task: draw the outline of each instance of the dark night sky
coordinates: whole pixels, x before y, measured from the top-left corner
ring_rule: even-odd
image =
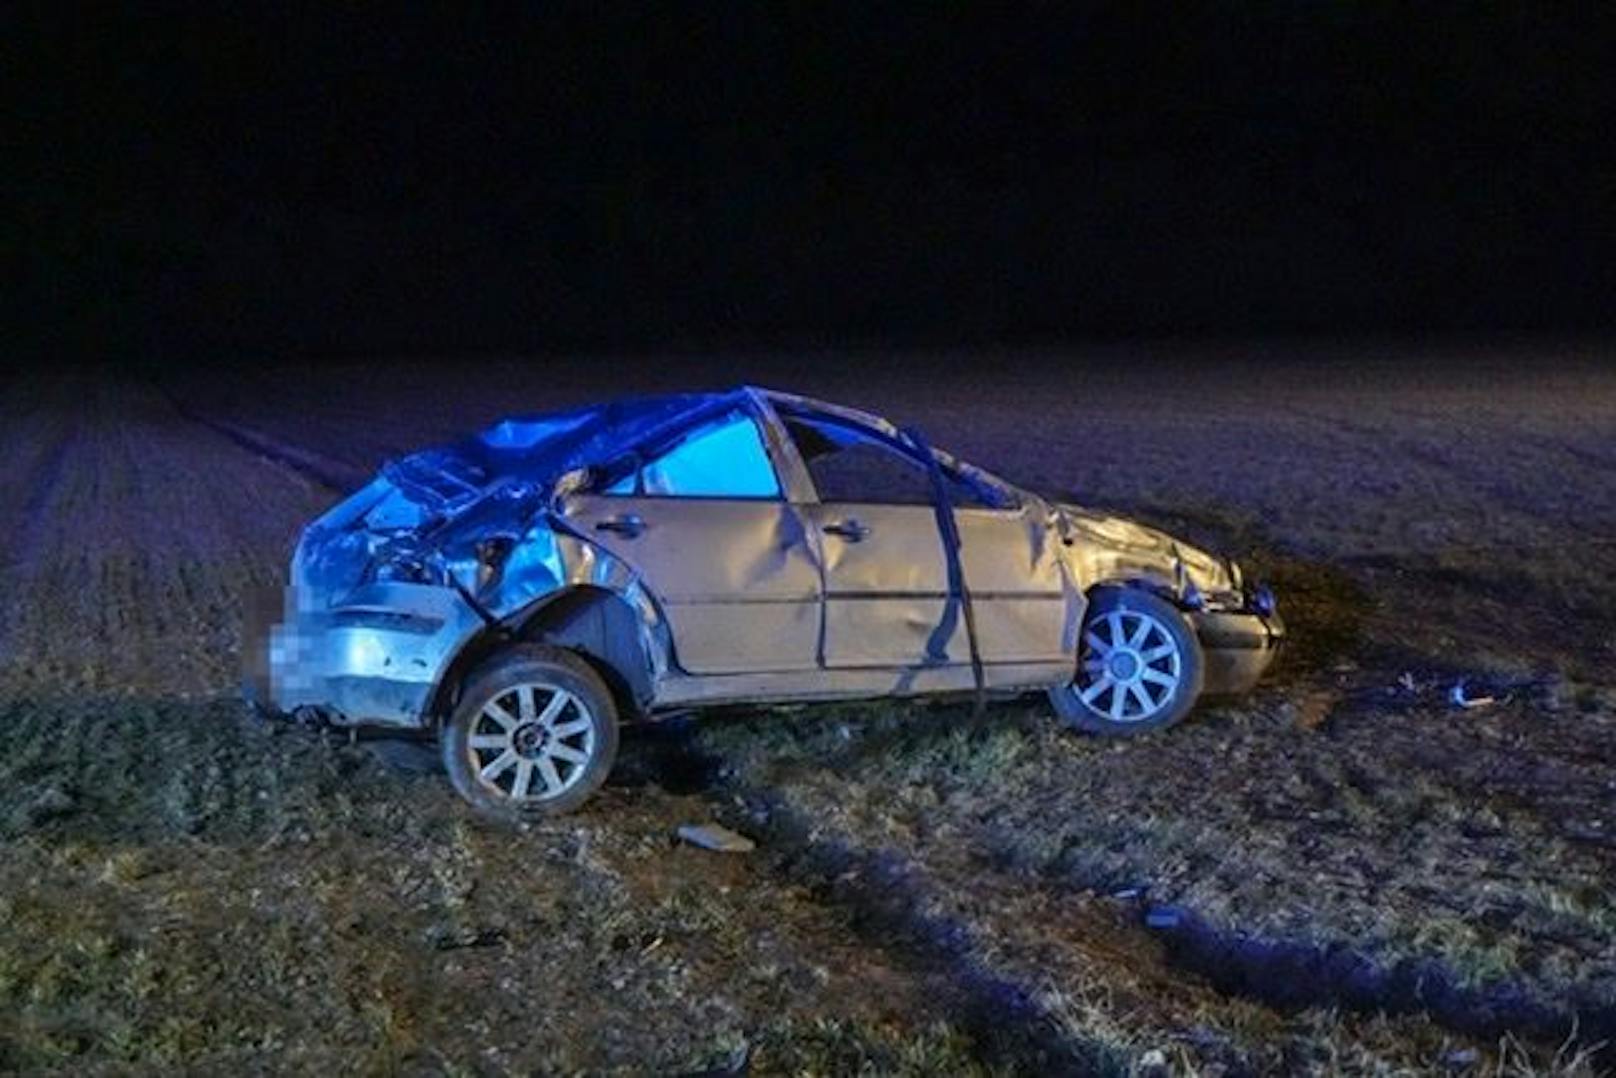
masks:
[[[1616,169],[1598,130],[1616,103],[1608,27],[1559,20],[1535,2],[1413,7],[1301,1],[1242,5],[1087,3],[941,16],[927,5],[847,16],[822,5],[555,5],[539,16],[353,12],[340,19],[129,16],[115,22],[64,9],[7,33],[24,128],[10,175],[13,341],[41,356],[197,357],[854,343],[1046,342],[1129,335],[1606,329],[1615,321]]]

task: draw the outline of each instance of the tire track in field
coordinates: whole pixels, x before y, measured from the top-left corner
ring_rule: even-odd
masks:
[[[348,494],[364,484],[370,476],[357,468],[319,453],[268,435],[253,429],[203,414],[193,409],[165,387],[152,381],[151,387],[180,418],[203,428],[262,459],[290,470],[338,494]]]
[[[0,601],[0,669],[4,669],[13,659],[14,637],[20,612],[11,597],[24,590],[26,578],[33,574],[42,547],[48,510],[59,495],[70,447],[80,436],[83,424],[81,415],[75,409],[28,471],[20,486],[27,491],[19,508],[19,525],[4,543],[7,555],[0,563],[0,579],[8,595]]]
[[[735,815],[738,804],[763,818],[759,870],[786,886],[804,889],[815,904],[844,912],[861,945],[882,956],[885,963],[934,992],[938,1016],[966,1031],[980,1060],[1023,1069],[1036,1059],[1039,1074],[1081,1074],[1128,1070],[1117,1045],[1065,1023],[1047,992],[990,945],[991,927],[945,901],[938,880],[922,865],[891,849],[871,849],[824,819],[810,816],[782,790],[736,776],[722,760],[686,744],[666,743],[657,751],[660,766],[703,774],[716,783],[704,791],[720,817]]]
[[[209,692],[233,683],[244,596],[283,574],[288,537],[332,500],[330,489],[259,455],[246,452],[174,410],[161,393],[109,371],[101,376],[64,377],[30,386],[36,399],[19,403],[39,443],[56,436],[23,485],[8,485],[7,501],[27,508],[10,548],[16,560],[3,574],[9,586],[0,602],[0,680],[8,690]]]
[[[1300,408],[1288,408],[1289,414],[1391,451],[1446,477],[1452,485],[1467,487],[1482,498],[1489,514],[1523,516],[1538,524],[1581,532],[1580,540],[1569,541],[1566,545],[1577,545],[1578,541],[1600,541],[1606,537],[1598,531],[1590,531],[1587,521],[1570,522],[1562,506],[1538,504],[1525,496],[1520,484],[1494,467],[1462,458],[1426,441],[1339,416]],[[1527,447],[1540,456],[1551,458],[1563,454],[1582,461],[1586,452],[1540,435],[1512,431],[1507,435],[1517,454]],[[1533,475],[1558,474],[1552,466],[1534,469]]]
[[[54,408],[55,401],[43,402],[36,398],[31,402],[35,409],[34,414],[26,416],[26,424],[10,424],[9,431],[15,440],[32,449],[32,460],[15,489],[26,491],[18,508],[19,527],[8,542],[5,569],[13,569],[30,563],[39,546],[45,512],[60,485],[70,446],[79,437],[83,424],[79,407]],[[48,436],[42,448],[34,440],[42,433]],[[7,455],[20,464],[21,453],[14,456],[9,451]],[[48,418],[54,416],[62,421],[52,424]]]
[[[1211,978],[1173,949],[1183,945],[1179,937],[1151,932],[1095,889],[1002,871],[991,859],[969,865],[935,863],[915,849],[872,845],[788,789],[738,773],[727,761],[690,746],[672,745],[663,764],[711,775],[706,793],[718,816],[758,835],[760,870],[786,885],[803,888],[816,903],[844,912],[859,942],[935,993],[938,1014],[967,1033],[981,1061],[1046,1074],[1135,1073],[1150,1046],[1178,1044],[1200,1062],[1239,1074],[1289,1070],[1306,1037],[1291,1021],[1301,1008],[1258,983],[1262,969],[1251,970],[1251,984]],[[1321,986],[1305,1002],[1314,1006],[1350,1005],[1365,1016],[1334,1019],[1334,1037],[1352,1040],[1360,1021],[1373,1021],[1377,1002],[1348,999],[1333,983]],[[1442,1017],[1416,1004],[1403,1007],[1393,1022]],[[1271,1031],[1255,1038],[1247,1028],[1255,1019]],[[1454,1029],[1461,1041],[1468,1036],[1459,1022]]]
[[[1364,579],[1395,618],[1371,617],[1376,633],[1387,641],[1407,641],[1409,619],[1422,625],[1425,649],[1445,647],[1456,655],[1504,648],[1540,667],[1571,660],[1570,672],[1580,679],[1603,682],[1616,646],[1616,622],[1612,618],[1611,570],[1616,570],[1616,503],[1597,483],[1583,496],[1598,467],[1578,473],[1558,441],[1509,429],[1484,428],[1473,441],[1466,429],[1427,416],[1414,434],[1313,410],[1291,408],[1290,414],[1335,432],[1361,447],[1373,447],[1376,468],[1405,477],[1421,477],[1401,523],[1408,533],[1401,541],[1385,534],[1366,545],[1332,551],[1330,559]]]
[[[784,882],[805,886],[818,901],[847,910],[860,940],[918,978],[939,984],[939,1005],[971,1035],[986,1059],[1039,1060],[1044,1073],[1131,1072],[1146,1045],[1191,1040],[1205,1064],[1258,1073],[1290,1070],[1306,1039],[1304,1012],[1321,1015],[1334,1029],[1328,1036],[1351,1043],[1377,1022],[1447,1030],[1455,1047],[1476,1046],[1512,1034],[1546,1053],[1561,1043],[1604,1044],[1616,1033],[1616,1008],[1579,985],[1562,996],[1536,994],[1524,980],[1499,979],[1473,986],[1436,956],[1388,960],[1337,942],[1256,935],[1214,923],[1178,906],[1159,907],[1171,916],[1147,930],[1143,915],[1157,908],[1143,898],[1095,900],[1115,883],[1059,872],[1009,870],[994,854],[1005,845],[988,835],[981,852],[959,861],[929,857],[922,847],[873,845],[814,802],[764,776],[750,778],[719,756],[709,756],[702,768],[716,783],[705,790],[719,816],[759,835],[766,870]],[[1259,1014],[1270,1032],[1252,1039],[1248,1021]],[[675,747],[673,763],[692,767],[679,753],[707,756],[705,750]]]

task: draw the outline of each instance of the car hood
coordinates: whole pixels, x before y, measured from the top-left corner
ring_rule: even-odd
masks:
[[[1164,532],[1123,516],[1103,512],[1065,502],[1056,506],[1067,532],[1079,554],[1086,584],[1105,580],[1148,579],[1182,590],[1184,581],[1191,583],[1206,597],[1237,596],[1241,586],[1233,562]]]

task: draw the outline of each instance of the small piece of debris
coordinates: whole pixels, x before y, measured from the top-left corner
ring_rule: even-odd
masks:
[[[1505,834],[1506,830],[1503,820],[1492,810],[1484,808],[1471,814],[1462,821],[1460,829],[1462,834],[1471,838],[1483,838],[1496,837]]]
[[[725,1058],[715,1064],[683,1073],[680,1078],[739,1078],[750,1073],[751,1045],[744,1041],[729,1052]]]
[[[504,941],[506,932],[497,928],[484,928],[439,926],[429,930],[428,937],[438,951],[491,947],[498,945]]]
[[[1165,1052],[1159,1048],[1154,1048],[1145,1052],[1139,1057],[1137,1065],[1139,1070],[1144,1073],[1159,1073],[1168,1071],[1168,1060]]]
[[[1467,694],[1466,681],[1462,679],[1455,683],[1450,693],[1450,701],[1456,706],[1466,709],[1471,709],[1485,707],[1497,703],[1497,698],[1491,695],[1476,696],[1472,697]]]
[[[754,842],[745,836],[714,823],[684,824],[677,829],[677,836],[682,840],[698,847],[718,852],[744,853],[753,851],[756,847]]]
[[[24,819],[27,825],[36,826],[57,819],[73,815],[77,808],[77,801],[73,794],[59,786],[53,785],[45,788],[24,810]]]
[[[1338,689],[1324,689],[1307,693],[1295,709],[1294,725],[1304,730],[1315,730],[1322,726],[1330,717],[1341,700],[1342,694]]]
[[[1146,915],[1145,920],[1147,927],[1155,929],[1170,929],[1178,927],[1183,917],[1182,911],[1172,906],[1157,906],[1149,910]]]

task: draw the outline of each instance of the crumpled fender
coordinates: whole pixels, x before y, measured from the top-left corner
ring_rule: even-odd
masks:
[[[651,687],[666,675],[671,664],[672,640],[666,616],[634,567],[569,527],[563,519],[545,511],[525,520],[514,514],[503,520],[484,520],[466,528],[444,547],[444,567],[463,585],[468,596],[494,624],[478,624],[460,640],[443,665],[443,689],[450,689],[485,649],[511,637],[526,636],[562,598],[581,590],[618,600],[633,617],[610,619],[613,626],[633,625],[633,640],[612,640],[609,653],[595,656],[617,667],[635,661],[637,668],[616,670],[642,704]],[[497,560],[489,558],[485,543],[500,541]]]
[[[1238,594],[1239,587],[1226,560],[1174,537],[1162,531],[1123,517],[1069,504],[1056,505],[1069,541],[1068,558],[1084,592],[1104,583],[1147,583],[1178,597],[1182,592],[1186,580],[1204,595]]]

